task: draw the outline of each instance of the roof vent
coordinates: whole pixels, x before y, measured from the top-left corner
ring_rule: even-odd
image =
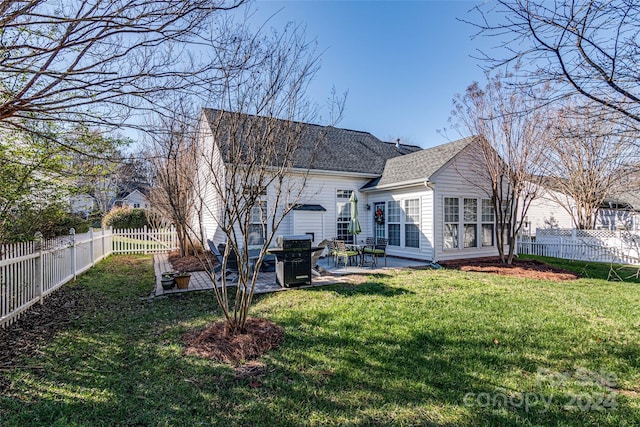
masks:
[[[400,139],[399,137],[396,141],[396,144],[395,145],[397,149],[400,149],[401,145],[400,143]]]

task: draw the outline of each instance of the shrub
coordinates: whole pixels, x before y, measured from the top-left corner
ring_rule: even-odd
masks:
[[[82,218],[67,212],[65,205],[58,203],[53,203],[43,206],[35,204],[23,203],[6,213],[2,218],[0,229],[0,243],[8,243],[33,240],[36,232],[41,232],[44,238],[49,238],[64,235],[68,235],[71,228],[75,229],[76,233],[83,233],[88,231],[90,225],[88,221]]]
[[[116,229],[141,228],[148,225],[147,215],[145,209],[134,209],[127,207],[122,208],[114,208],[103,217],[102,223],[104,227],[112,227]]]

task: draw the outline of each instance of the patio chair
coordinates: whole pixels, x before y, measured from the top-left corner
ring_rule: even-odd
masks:
[[[356,259],[360,255],[358,250],[351,250],[347,248],[346,243],[342,240],[335,240],[336,252],[336,267],[342,259],[346,268],[347,264],[351,265],[351,259],[355,257]]]
[[[367,258],[368,256],[371,260],[371,265],[375,267],[375,257],[373,253],[373,249],[375,248],[375,244],[376,242],[374,237],[367,237],[366,240],[365,244],[362,251],[362,258],[363,256],[362,263],[363,265],[367,263]]]
[[[335,239],[330,239],[332,240],[328,240],[326,245],[327,249],[327,256],[332,258],[333,260],[333,264],[336,265],[336,257],[337,249],[336,251]]]
[[[367,244],[363,250],[363,254],[371,255],[374,265],[377,265],[377,258],[383,255],[385,263],[385,267],[387,266],[386,253],[387,239],[383,238],[378,238],[376,242],[373,238],[367,238]],[[371,246],[369,243],[369,239],[373,240]]]
[[[213,271],[215,277],[219,272],[221,277],[217,277],[216,280],[221,281],[222,275],[223,257],[220,250],[215,245],[212,240],[208,239],[207,242],[210,250],[215,257],[218,262]],[[226,273],[238,273],[238,270],[233,268],[234,264],[233,262],[230,263],[228,259]],[[236,259],[235,264],[236,268],[237,266],[237,261]],[[236,281],[232,279],[231,281]],[[224,248],[224,246],[220,245]]]

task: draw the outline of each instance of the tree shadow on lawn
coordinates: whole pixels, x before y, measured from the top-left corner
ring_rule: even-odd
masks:
[[[367,281],[354,283],[345,283],[337,285],[333,285],[314,287],[305,288],[305,291],[316,292],[326,292],[328,291],[346,297],[360,295],[376,295],[390,297],[408,294],[414,294],[414,292],[405,288],[401,288],[396,286],[390,286],[378,281],[372,281],[370,274]],[[384,274],[375,274],[372,279],[379,279],[390,276]]]
[[[361,424],[380,423],[395,423],[422,424],[430,422],[441,425],[520,425],[523,421],[538,425],[560,424],[567,425],[618,425],[622,419],[634,424],[640,421],[640,416],[631,403],[615,395],[615,410],[586,406],[572,400],[572,395],[562,388],[553,390],[542,384],[537,376],[538,369],[544,368],[536,354],[550,351],[543,346],[536,348],[526,344],[526,349],[514,348],[471,336],[451,337],[438,330],[420,332],[403,339],[386,336],[383,330],[378,340],[366,343],[357,337],[336,336],[327,330],[323,333],[312,333],[290,337],[293,347],[286,342],[271,358],[277,374],[289,378],[296,385],[295,392],[282,394],[290,397],[286,405],[295,406],[295,401],[314,401],[314,407],[329,419],[345,416],[364,420]],[[603,352],[593,349],[571,357],[583,360],[602,358]],[[384,418],[388,410],[401,416],[403,407],[415,412],[406,419]],[[509,384],[513,370],[521,372],[523,379],[516,379],[523,389],[512,389]],[[597,405],[600,393],[591,389],[582,395],[594,400],[586,403]],[[298,329],[297,320],[278,322],[288,331]],[[316,320],[307,318],[307,324],[325,325],[328,320],[325,313]],[[446,422],[447,414],[455,421]],[[631,352],[622,357],[633,357]],[[558,355],[560,361],[567,355]]]

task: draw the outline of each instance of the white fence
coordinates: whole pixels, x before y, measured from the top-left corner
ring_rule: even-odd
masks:
[[[177,238],[177,234],[174,228],[166,229],[149,229],[145,227],[141,229],[133,229],[113,230],[112,252],[124,254],[141,253],[145,254],[166,252],[178,248]]]
[[[0,246],[0,327],[10,324],[16,320],[23,312],[36,303],[41,303],[46,296],[91,267],[100,260],[112,253],[140,253],[145,254],[163,252],[178,248],[175,229],[161,230],[145,229],[119,230],[100,230],[76,235],[72,230],[70,235],[49,240],[44,240]]]
[[[624,231],[596,230],[556,229],[537,229],[535,241],[525,238],[518,238],[518,253],[585,261],[640,265],[640,236]]]

